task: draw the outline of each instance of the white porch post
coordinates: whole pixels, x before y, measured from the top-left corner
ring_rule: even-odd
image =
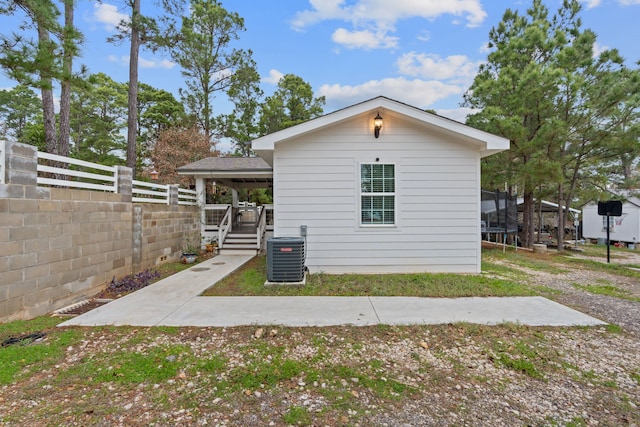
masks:
[[[236,188],[232,188],[232,205],[234,208],[238,208],[239,203],[238,196],[238,191]]]
[[[199,206],[200,210],[201,235],[204,235],[205,229],[206,220],[205,216],[206,194],[206,182],[204,178],[196,177],[196,189],[197,205]]]

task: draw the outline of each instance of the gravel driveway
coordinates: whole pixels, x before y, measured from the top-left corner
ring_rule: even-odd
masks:
[[[542,271],[529,271],[532,283],[555,289],[561,292],[558,296],[554,297],[556,301],[606,322],[618,325],[640,338],[640,302],[590,293],[573,285],[588,285],[601,286],[607,284],[611,284],[618,288],[625,290],[630,295],[640,299],[640,283],[637,279],[577,268],[558,275]],[[615,257],[611,258],[611,264],[633,264],[640,265],[640,254],[633,252],[617,252]],[[602,263],[604,259],[592,258],[579,255],[572,255],[578,258],[591,259]]]

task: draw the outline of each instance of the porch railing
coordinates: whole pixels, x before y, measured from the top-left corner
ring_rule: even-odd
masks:
[[[240,205],[238,208],[234,208],[230,205],[216,204],[204,205],[203,216],[202,234],[204,243],[211,241],[217,241],[220,248],[224,246],[224,239],[227,237],[228,233],[237,227],[255,227],[257,250],[261,248],[264,239],[265,231],[273,231],[273,205],[253,206]]]
[[[269,231],[273,231],[274,229],[274,208],[273,204],[266,204],[268,205],[263,205],[263,207],[266,211],[266,219],[265,230]]]
[[[258,218],[256,222],[257,244],[257,250],[260,251],[262,243],[262,238],[264,235],[266,224],[266,211],[268,210],[263,206],[259,208],[259,213]]]
[[[218,231],[218,242],[219,248],[222,248],[224,244],[224,241],[228,233],[231,229],[232,225],[232,211],[231,206],[228,206],[224,216],[219,224]]]

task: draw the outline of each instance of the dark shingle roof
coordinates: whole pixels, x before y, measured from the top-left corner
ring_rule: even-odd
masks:
[[[271,171],[272,167],[259,157],[209,157],[180,167],[176,170],[180,172],[193,172],[216,171]]]

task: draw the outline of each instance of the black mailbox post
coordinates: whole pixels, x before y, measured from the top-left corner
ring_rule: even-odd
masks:
[[[607,217],[606,227],[607,231],[607,239],[606,243],[607,247],[607,263],[611,262],[610,261],[610,216],[622,216],[622,201],[607,201],[605,202],[598,202],[598,215],[605,216]]]

